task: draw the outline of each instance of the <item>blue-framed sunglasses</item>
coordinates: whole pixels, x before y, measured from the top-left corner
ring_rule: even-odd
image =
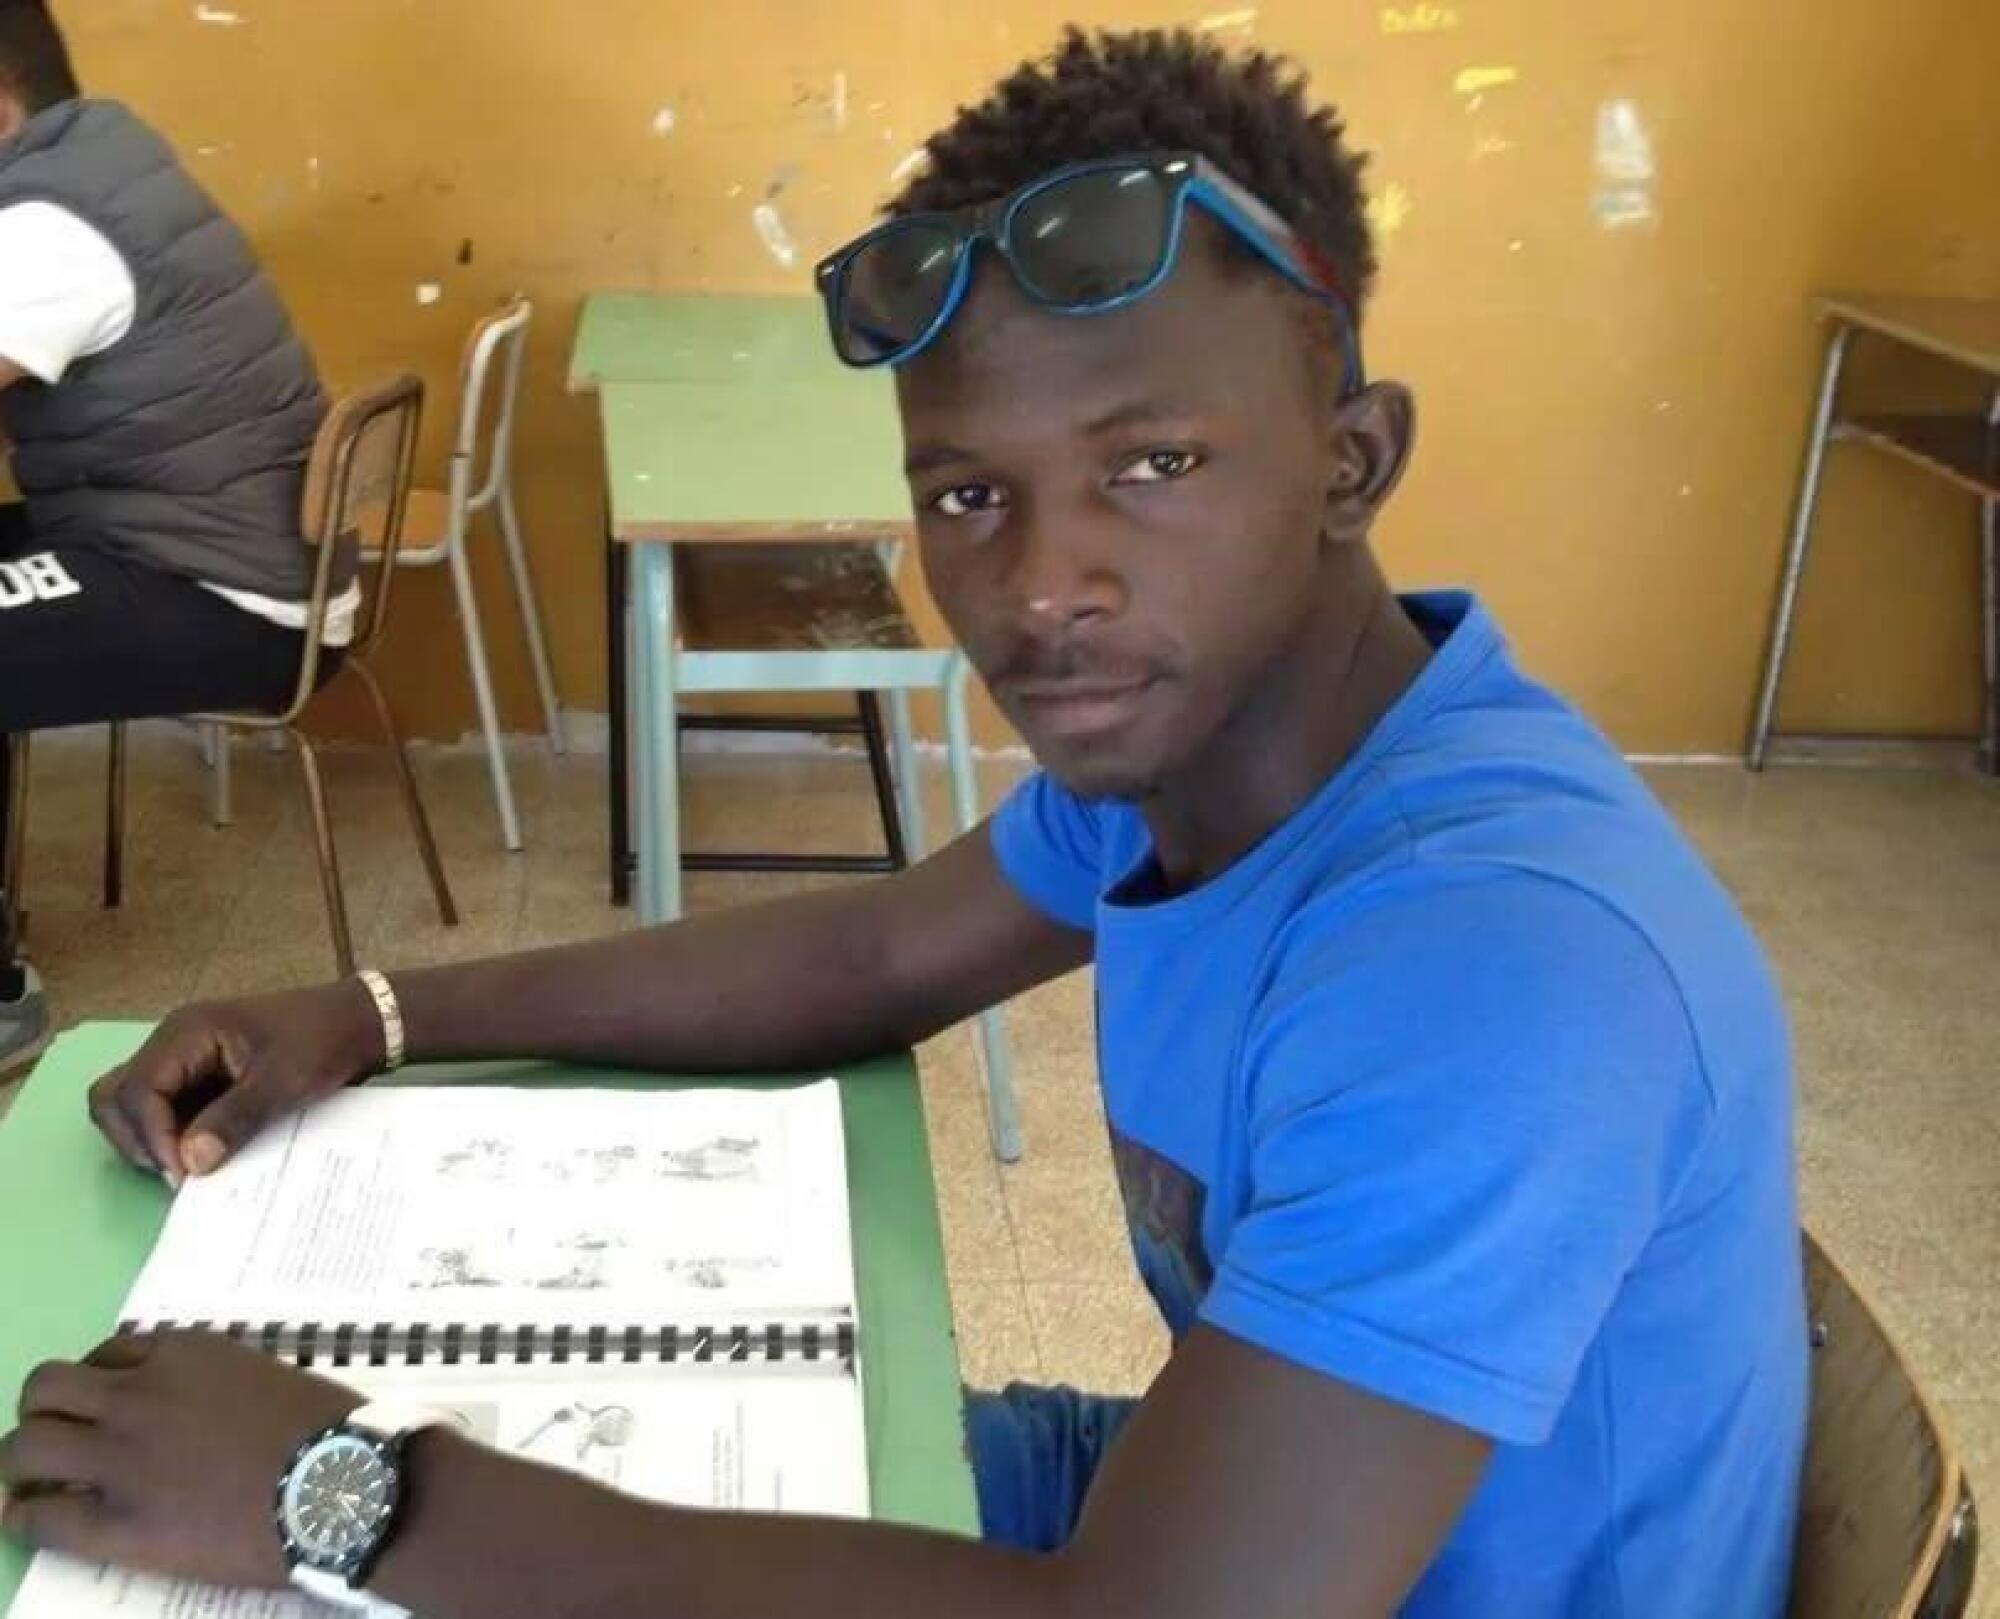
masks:
[[[849,366],[866,367],[904,363],[932,343],[961,307],[972,278],[975,245],[984,242],[999,253],[1030,300],[1056,313],[1084,314],[1117,309],[1147,296],[1167,278],[1177,261],[1189,203],[1196,203],[1296,287],[1331,304],[1341,325],[1349,394],[1362,387],[1363,373],[1351,309],[1329,265],[1268,206],[1205,158],[1187,152],[1093,160],[1061,168],[1000,199],[965,209],[892,217],[822,261],[816,271],[836,353]]]

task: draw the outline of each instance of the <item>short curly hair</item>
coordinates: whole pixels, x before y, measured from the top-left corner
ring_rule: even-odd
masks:
[[[1362,179],[1367,157],[1346,148],[1343,123],[1334,107],[1309,105],[1304,74],[1285,58],[1260,50],[1234,54],[1187,29],[1089,33],[1072,26],[1049,59],[1024,63],[926,143],[927,165],[888,206],[891,214],[954,209],[995,199],[1062,165],[1096,158],[1163,150],[1187,150],[1205,157],[1263,200],[1332,266],[1357,324],[1377,268]]]

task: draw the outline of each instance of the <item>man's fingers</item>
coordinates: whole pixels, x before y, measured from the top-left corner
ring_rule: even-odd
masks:
[[[137,1135],[149,1160],[177,1190],[182,1178],[182,1129],[174,1105],[166,1096],[141,1086],[127,1087],[121,1099],[123,1114],[129,1126]]]
[[[183,1172],[184,1137],[179,1110],[199,1106],[206,1092],[238,1079],[229,1047],[212,1016],[198,1011],[170,1017],[129,1061],[100,1080],[91,1093],[91,1114],[111,1143],[134,1164],[155,1169],[177,1184]]]
[[[51,1417],[33,1417],[0,1440],[0,1483],[11,1496],[55,1489],[99,1488],[105,1483],[103,1434],[95,1425]]]
[[[127,1370],[140,1366],[153,1358],[163,1340],[160,1333],[125,1333],[103,1342],[85,1357],[84,1366],[101,1372]]]
[[[249,1071],[199,1113],[187,1126],[181,1138],[178,1163],[188,1175],[208,1176],[253,1139],[270,1123],[284,1102],[269,1073],[253,1064]]]
[[[89,1561],[104,1560],[108,1553],[110,1515],[101,1494],[87,1490],[34,1491],[23,1495],[0,1489],[0,1531],[29,1546]]]
[[[78,1421],[97,1421],[102,1419],[108,1395],[103,1373],[71,1363],[49,1361],[32,1372],[22,1387],[19,1402],[19,1415],[23,1421],[35,1417],[58,1417]]]
[[[127,1119],[120,1103],[120,1088],[125,1070],[122,1066],[97,1081],[90,1090],[88,1105],[92,1121],[118,1154],[135,1167],[157,1171],[160,1165],[153,1161],[141,1135]]]

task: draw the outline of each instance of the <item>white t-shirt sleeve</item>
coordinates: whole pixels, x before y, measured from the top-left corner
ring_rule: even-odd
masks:
[[[0,355],[42,382],[56,384],[76,361],[105,351],[129,333],[136,311],[136,287],[124,258],[103,234],[69,210],[48,202],[32,201],[0,208]]]

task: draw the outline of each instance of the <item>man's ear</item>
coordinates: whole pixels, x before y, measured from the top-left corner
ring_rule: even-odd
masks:
[[[1399,482],[1412,452],[1415,427],[1413,398],[1406,386],[1393,382],[1376,382],[1335,406],[1330,425],[1331,474],[1326,497],[1325,536],[1334,541],[1364,536]]]

